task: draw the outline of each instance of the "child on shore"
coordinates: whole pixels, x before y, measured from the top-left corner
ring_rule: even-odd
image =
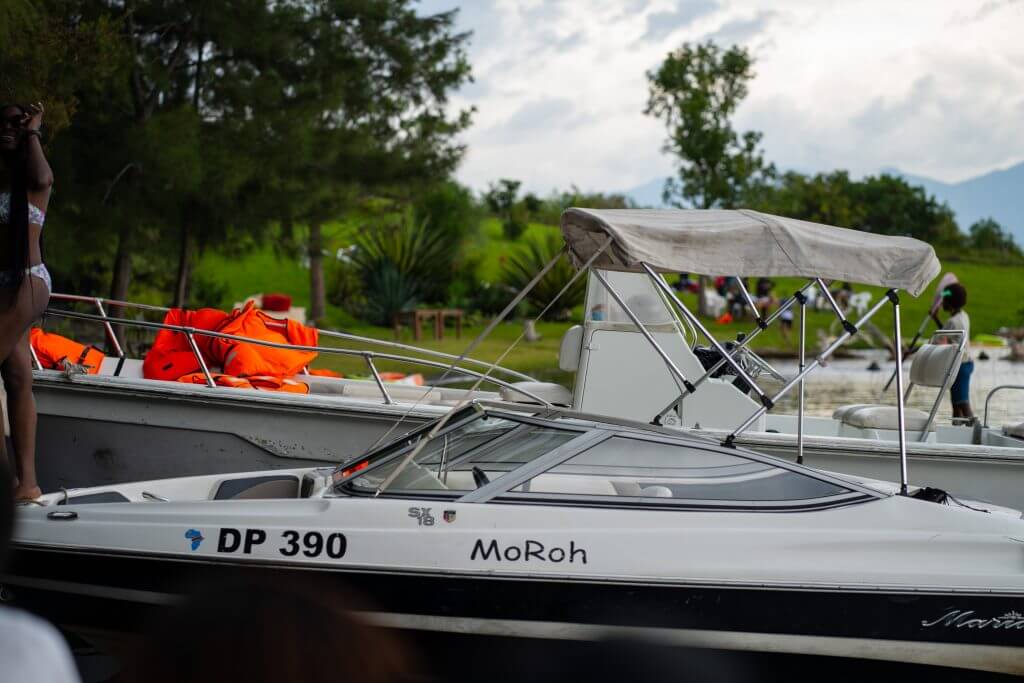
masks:
[[[952,315],[941,329],[948,330],[958,330],[964,332],[965,344],[969,343],[970,337],[970,321],[967,313],[963,310],[967,302],[967,291],[960,283],[954,283],[944,289],[942,295],[942,308]],[[965,345],[961,363],[957,376],[951,388],[951,396],[953,418],[974,418],[970,402],[970,378],[974,368],[974,364]]]

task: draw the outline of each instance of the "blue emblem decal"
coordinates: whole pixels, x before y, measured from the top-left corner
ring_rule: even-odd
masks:
[[[204,539],[204,537],[200,531],[196,529],[190,529],[185,532],[184,536],[186,539],[191,541],[191,550],[194,551],[198,549]]]

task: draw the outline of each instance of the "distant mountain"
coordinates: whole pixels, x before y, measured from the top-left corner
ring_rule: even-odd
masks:
[[[911,184],[924,186],[926,192],[947,203],[955,213],[957,222],[965,233],[973,223],[982,218],[991,217],[1013,234],[1017,243],[1024,246],[1024,162],[1005,169],[994,171],[956,183],[946,183],[925,177],[910,175],[891,168],[885,171],[901,176]]]
[[[644,184],[622,192],[627,198],[631,198],[638,207],[645,208],[666,208],[662,200],[662,193],[665,183],[666,177],[659,177]]]
[[[885,169],[881,172],[902,176],[911,184],[923,186],[927,193],[948,204],[955,213],[957,222],[965,233],[976,220],[988,217],[993,218],[1012,234],[1019,245],[1024,245],[1024,162],[1005,169],[994,171],[956,183],[946,183],[925,177],[908,174],[892,168]],[[662,177],[623,192],[640,207],[663,208],[661,193],[666,179]]]

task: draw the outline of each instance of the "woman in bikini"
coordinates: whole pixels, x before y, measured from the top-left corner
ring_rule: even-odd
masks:
[[[0,194],[0,331],[0,369],[5,387],[16,467],[15,499],[30,500],[41,495],[35,472],[36,408],[32,392],[32,372],[29,327],[46,310],[52,285],[49,274],[41,258],[41,234],[53,180],[52,172],[43,152],[40,137],[43,109],[41,104],[24,106],[7,105],[0,108],[0,148],[9,181],[9,190]]]

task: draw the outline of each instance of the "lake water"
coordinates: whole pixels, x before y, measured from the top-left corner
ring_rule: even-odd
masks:
[[[808,414],[828,416],[839,406],[856,403],[880,403],[895,404],[895,381],[883,396],[882,388],[892,375],[895,363],[887,358],[887,353],[871,351],[853,358],[836,360],[810,373],[805,382],[805,406]],[[1009,352],[1006,348],[985,348],[990,360],[978,360],[981,348],[973,348],[970,353],[976,364],[971,379],[971,401],[975,414],[982,418],[985,399],[992,387],[1009,384],[1024,386],[1024,363],[1012,362],[1005,359]],[[1024,390],[1005,390],[994,395],[991,401],[989,422],[993,425],[1014,424],[1024,421]],[[914,387],[908,406],[929,411],[939,390],[927,387]],[[795,412],[797,404],[795,388],[772,412]],[[948,423],[951,417],[951,406],[947,392],[940,404],[937,420]],[[797,363],[793,361],[771,361],[783,375],[792,376],[797,372]],[[782,384],[765,377],[764,387],[778,390]],[[871,371],[867,368],[873,360],[882,370]],[[905,383],[910,381],[905,371]]]

